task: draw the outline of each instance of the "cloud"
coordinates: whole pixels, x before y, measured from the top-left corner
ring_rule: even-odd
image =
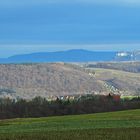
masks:
[[[24,6],[37,5],[52,4],[70,3],[74,4],[77,3],[97,4],[110,5],[110,4],[113,5],[111,4],[115,5],[113,4],[117,5],[115,4],[122,5],[140,5],[140,0],[25,0],[21,1],[17,0],[3,0],[5,1],[0,1],[0,5],[1,7],[4,6],[10,6],[8,7],[17,6]]]
[[[136,5],[134,6],[139,5],[140,5],[140,0],[69,0],[71,1],[63,0],[48,0],[48,2],[59,3],[61,2],[64,3],[68,2],[73,3],[83,3],[92,4],[107,5],[117,5],[115,4],[120,5],[130,5],[128,6],[132,5],[130,6]]]

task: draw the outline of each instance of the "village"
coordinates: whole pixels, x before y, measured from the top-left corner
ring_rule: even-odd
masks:
[[[55,101],[59,100],[64,101],[76,101],[85,100],[92,99],[96,98],[94,99],[98,98],[102,98],[103,99],[107,97],[112,99],[117,102],[118,101],[122,100],[121,99],[121,95],[119,93],[115,93],[111,92],[110,93],[106,94],[108,93],[100,94],[97,93],[87,94],[82,95],[84,94],[71,95],[59,96],[50,96],[46,99],[49,101]]]

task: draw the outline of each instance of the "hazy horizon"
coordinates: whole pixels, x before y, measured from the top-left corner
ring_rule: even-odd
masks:
[[[40,44],[42,45],[37,44],[31,45],[32,44],[27,45],[21,44],[12,45],[8,44],[9,45],[3,44],[1,44],[0,47],[0,58],[6,58],[14,55],[27,54],[41,52],[53,52],[64,51],[76,49],[80,49],[92,51],[110,51],[114,52],[127,51],[135,51],[140,50],[140,44],[90,44],[84,45],[86,44],[76,45],[72,44],[66,45],[62,44],[62,45],[52,45],[44,44],[46,45]]]
[[[75,49],[85,49],[95,51],[125,51],[140,50],[140,2],[137,0],[113,0],[115,1],[107,0],[66,0],[26,0],[22,1],[16,0],[6,0],[4,1],[0,1],[0,58],[8,57],[14,55],[19,54],[23,54],[36,52],[57,51]]]

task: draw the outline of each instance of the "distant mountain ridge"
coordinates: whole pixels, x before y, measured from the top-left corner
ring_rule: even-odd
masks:
[[[75,50],[62,51],[56,52],[41,52],[29,54],[18,55],[12,56],[8,58],[4,58],[0,59],[0,63],[35,63],[52,62],[88,62],[97,61],[95,62],[104,61],[132,61],[130,60],[136,61],[140,60],[140,51],[132,52],[98,52],[79,49],[77,49]]]

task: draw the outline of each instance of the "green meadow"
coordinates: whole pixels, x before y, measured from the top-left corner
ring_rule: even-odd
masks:
[[[132,110],[115,112],[105,113],[101,113],[84,115],[62,116],[55,117],[39,118],[16,119],[5,120],[1,120],[0,123],[0,140],[95,140],[139,140],[140,136],[140,109],[136,110]]]

